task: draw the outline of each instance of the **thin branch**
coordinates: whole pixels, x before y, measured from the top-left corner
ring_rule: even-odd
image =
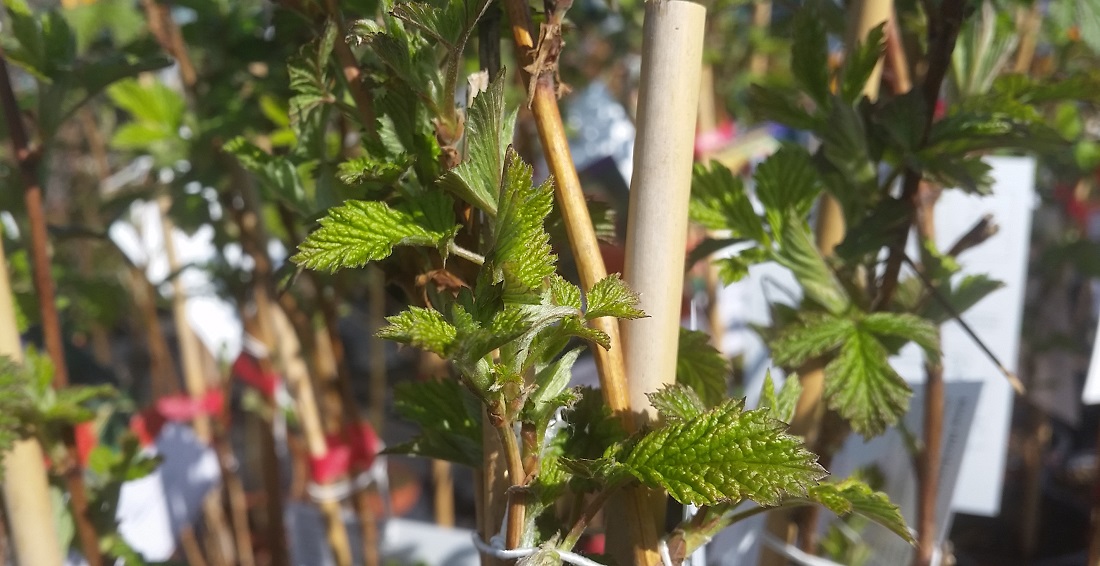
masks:
[[[588,503],[581,515],[578,517],[570,531],[563,540],[562,548],[572,549],[579,540],[596,514],[602,509],[608,498],[624,486],[627,482],[624,480],[609,485],[599,492]]]
[[[483,265],[485,262],[485,257],[461,246],[451,241],[447,249],[455,256],[460,257],[478,265]]]
[[[923,2],[928,16],[928,42],[929,46],[928,67],[922,86],[926,111],[926,118],[919,147],[923,147],[927,143],[941,86],[951,64],[951,58],[965,15],[965,2],[941,2],[937,12],[928,2]],[[919,188],[924,175],[920,170],[906,169],[900,201],[909,205],[908,221],[895,235],[891,244],[887,263],[875,302],[875,310],[883,310],[889,307],[896,289],[910,229],[919,206]]]
[[[1007,368],[961,316],[961,315],[916,265],[908,255],[903,253],[901,257],[914,271],[931,294],[952,317],[983,352],[996,366],[1008,381],[1018,395],[1026,396],[1026,388],[1016,375]]]

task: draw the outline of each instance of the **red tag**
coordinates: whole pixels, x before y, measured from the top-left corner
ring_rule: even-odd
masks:
[[[86,467],[91,452],[96,446],[98,442],[98,438],[94,428],[94,424],[91,421],[78,423],[74,427],[74,431],[77,454],[81,467]]]
[[[322,457],[310,458],[311,481],[318,484],[327,484],[353,470],[364,471],[370,467],[379,451],[380,445],[379,438],[368,423],[346,427],[342,434],[326,436],[327,451]]]
[[[256,358],[243,351],[233,364],[232,373],[243,382],[258,390],[268,399],[273,399],[279,380],[278,376],[274,374],[266,374],[262,371],[261,367]]]
[[[220,389],[210,389],[203,397],[195,398],[185,395],[175,395],[162,397],[155,402],[156,411],[168,421],[179,422],[190,421],[201,415],[219,415],[224,405],[224,395]]]

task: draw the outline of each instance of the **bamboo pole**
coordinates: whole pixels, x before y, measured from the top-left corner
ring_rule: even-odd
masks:
[[[772,11],[772,0],[757,0],[753,6],[752,27],[762,35],[766,33],[771,21]],[[769,64],[769,55],[758,48],[755,48],[750,58],[749,71],[753,76],[761,77],[767,72]]]
[[[1018,34],[1020,35],[1020,41],[1013,67],[1013,72],[1023,74],[1029,73],[1036,50],[1039,32],[1042,22],[1042,5],[1038,2],[1034,2],[1030,7],[1021,6],[1017,8],[1017,17],[1016,21]]]
[[[917,551],[914,566],[931,566],[937,542],[936,505],[939,486],[942,457],[943,419],[945,400],[944,368],[942,360],[925,360],[926,377],[925,384],[922,445],[917,458],[918,498]],[[921,208],[917,212],[917,228],[922,242],[935,242],[934,208],[938,192],[931,198],[921,199]],[[934,258],[925,251],[922,263],[926,265]],[[937,334],[937,346],[942,342]],[[921,187],[921,193],[926,192],[926,187]],[[921,250],[929,249],[922,245]]]
[[[30,224],[30,242],[34,284],[39,303],[45,344],[54,366],[53,387],[59,390],[67,386],[69,382],[53,281],[50,270],[47,229],[43,208],[43,192],[37,177],[40,154],[31,149],[11,84],[4,50],[0,46],[0,96],[14,157],[17,163],[24,189],[24,200]],[[89,566],[102,565],[98,536],[88,514],[88,499],[81,464],[77,455],[74,429],[67,426],[61,433],[69,460],[63,464],[63,474],[70,494],[70,502],[78,540]]]
[[[696,118],[701,80],[701,64],[706,11],[701,4],[680,0],[646,3],[633,173],[630,193],[625,258],[624,281],[640,298],[639,306],[649,317],[622,323],[623,347],[629,382],[630,404],[636,413],[644,412],[644,422],[652,422],[657,416],[646,395],[675,382],[678,335],[681,318],[685,255]]]
[[[207,384],[203,369],[201,346],[187,318],[186,305],[187,297],[182,278],[181,268],[174,240],[174,224],[168,214],[173,200],[167,193],[157,200],[164,249],[173,290],[172,301],[173,319],[180,351],[180,360],[187,394],[193,399],[202,399],[207,393]],[[213,490],[205,496],[202,505],[208,543],[208,560],[215,566],[219,566],[236,561],[224,510],[221,505],[219,490]],[[200,413],[190,423],[199,442],[207,446],[216,446],[211,421],[208,415]],[[250,556],[243,556],[240,561],[247,562]],[[222,469],[227,469],[226,465],[219,462]],[[216,449],[215,455],[222,455]]]
[[[680,327],[693,155],[702,71],[702,55],[707,10],[700,4],[679,0],[646,2],[643,31],[642,64],[636,120],[637,130],[629,202],[624,274],[625,283],[640,296],[639,306],[649,317],[623,323],[623,347],[631,407],[641,425],[656,421],[656,412],[646,395],[675,382],[678,336]],[[664,494],[653,494],[647,515],[642,511],[641,521],[650,521],[648,525],[635,524],[631,533],[634,544],[646,540],[641,528],[656,530],[664,515]]]
[[[63,563],[62,548],[56,532],[43,450],[37,439],[33,437],[16,440],[11,448],[3,457],[3,495],[7,516],[12,519],[9,523],[16,562],[22,565],[59,566]],[[22,363],[22,348],[20,342],[4,250],[0,245],[0,356],[8,357],[13,363]]]

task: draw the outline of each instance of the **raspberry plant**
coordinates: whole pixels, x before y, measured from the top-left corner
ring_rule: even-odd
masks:
[[[766,407],[747,411],[742,400],[727,399],[712,377],[723,378],[726,362],[696,334],[685,333],[681,345],[680,377],[687,382],[651,394],[661,422],[628,437],[593,391],[568,389],[570,370],[584,343],[607,348],[606,336],[585,323],[600,317],[637,318],[636,298],[615,274],[584,291],[558,274],[546,225],[553,208],[553,179],[534,185],[531,169],[511,147],[516,113],[506,108],[503,71],[465,112],[448,103],[455,98],[454,67],[484,5],[451,2],[446,10],[423,3],[388,5],[382,18],[353,23],[351,41],[369,46],[364,64],[374,85],[372,113],[359,154],[337,164],[343,182],[362,196],[329,208],[292,258],[300,267],[329,273],[376,263],[408,293],[409,308],[390,318],[380,337],[434,353],[450,362],[456,379],[402,384],[397,391],[398,410],[423,427],[420,437],[392,450],[482,466],[482,425],[493,427],[508,467],[508,518],[501,547],[539,549],[537,557],[570,552],[595,512],[615,491],[636,483],[667,492],[680,503],[704,505],[696,519],[678,528],[666,539],[677,561],[727,524],[768,507],[822,503],[838,513],[863,513],[906,538],[910,536],[894,505],[859,482],[821,483],[826,473],[798,438],[784,432],[798,387],[795,379],[776,396],[768,384]],[[848,296],[836,290],[825,264],[803,250],[809,243],[803,218],[818,187],[808,175],[808,157],[792,148],[782,151],[773,181],[775,200],[769,210],[792,263],[817,278],[821,295],[839,314],[848,306]],[[311,69],[315,81],[298,81],[298,100],[321,101],[313,86],[333,87],[323,64]],[[873,320],[843,331],[861,338],[871,332],[890,333],[896,320]],[[243,149],[243,142],[235,146],[245,165],[260,173],[274,157]],[[559,517],[555,502],[567,495],[588,502]],[[320,42],[322,53],[331,49],[331,26]],[[744,508],[750,500],[764,507]]]

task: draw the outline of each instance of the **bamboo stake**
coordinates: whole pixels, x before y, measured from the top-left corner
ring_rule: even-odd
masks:
[[[180,360],[187,392],[192,399],[200,399],[207,394],[207,384],[202,367],[201,346],[187,318],[186,305],[187,297],[180,271],[180,265],[173,235],[174,224],[168,214],[173,200],[167,193],[158,198],[160,220],[165,255],[168,263],[168,273],[173,275],[171,284],[173,289],[172,303],[173,319],[180,351]],[[203,499],[203,517],[206,524],[207,538],[212,542],[208,546],[209,561],[216,566],[233,562],[233,544],[230,539],[224,510],[221,506],[219,492],[215,489]],[[215,442],[210,418],[204,414],[199,414],[190,422],[197,438],[203,445],[214,446]],[[228,468],[222,463],[221,468]]]
[[[936,546],[936,504],[942,457],[943,419],[945,396],[944,369],[942,360],[926,360],[925,365],[926,372],[922,446],[917,458],[918,495],[917,550],[914,566],[931,566]],[[935,242],[934,208],[938,195],[937,191],[929,198],[922,198],[916,224],[922,242]],[[923,262],[926,266],[933,258],[926,252],[928,248],[922,245]],[[921,193],[927,192],[925,187],[921,187]],[[937,334],[937,344],[941,343],[941,339]]]
[[[759,0],[754,3],[753,10],[752,27],[763,35],[766,31],[771,22],[772,10],[772,0]],[[755,49],[750,58],[749,71],[753,76],[763,76],[767,72],[769,64],[768,54],[763,52],[759,49]]]
[[[607,275],[579,179],[569,150],[568,141],[558,106],[553,74],[543,72],[528,93],[547,163],[555,180],[555,192],[557,203],[563,218],[583,288],[588,289]],[[634,420],[628,417],[630,408],[618,325],[616,319],[604,317],[593,321],[593,326],[608,334],[611,346],[609,350],[594,348],[603,396],[611,410],[622,417],[624,425],[634,431]],[[532,61],[535,44],[531,31],[531,20],[527,4],[522,0],[506,0],[505,5],[511,25],[516,50],[527,65]]]
[[[31,229],[30,239],[34,284],[39,301],[45,345],[55,368],[53,385],[57,390],[69,385],[68,375],[52,277],[50,271],[47,228],[43,210],[43,193],[37,177],[39,154],[30,148],[16,99],[11,84],[4,50],[0,46],[0,96],[14,157],[18,165],[24,189],[24,198]],[[81,464],[77,456],[75,434],[71,426],[61,432],[69,458],[62,473],[70,493],[70,501],[78,540],[89,566],[102,565],[98,536],[88,514],[88,501]]]
[[[32,437],[17,440],[2,460],[4,476],[2,492],[7,516],[12,518],[9,525],[17,563],[24,565],[59,566],[63,564],[62,549],[56,532],[43,450],[37,439]],[[22,363],[22,348],[20,342],[4,250],[0,245],[0,356],[5,356],[15,363]]]
[[[646,2],[643,31],[642,64],[636,118],[637,129],[628,213],[624,281],[640,297],[639,306],[649,317],[623,323],[623,345],[631,407],[641,425],[655,421],[657,414],[646,395],[675,382],[678,336],[680,326],[694,142],[701,81],[703,42],[707,10],[700,4],[679,0]],[[645,540],[643,529],[655,531],[664,514],[664,495],[653,495],[648,512],[639,518],[648,525],[635,524],[631,534],[635,544]],[[650,556],[635,554],[635,559],[652,560]]]
[[[646,395],[675,382],[678,335],[680,325],[694,141],[696,112],[698,107],[703,41],[706,10],[700,4],[681,0],[647,2],[643,32],[642,61],[633,172],[630,195],[625,256],[624,280],[640,299],[639,306],[649,317],[623,322],[623,345],[632,409],[645,413],[644,422],[652,422],[657,416]]]
[[[1030,71],[1036,50],[1039,31],[1042,21],[1041,3],[1035,2],[1029,7],[1020,6],[1017,10],[1017,29],[1021,39],[1017,51],[1017,55],[1013,67],[1014,73],[1026,74]]]

